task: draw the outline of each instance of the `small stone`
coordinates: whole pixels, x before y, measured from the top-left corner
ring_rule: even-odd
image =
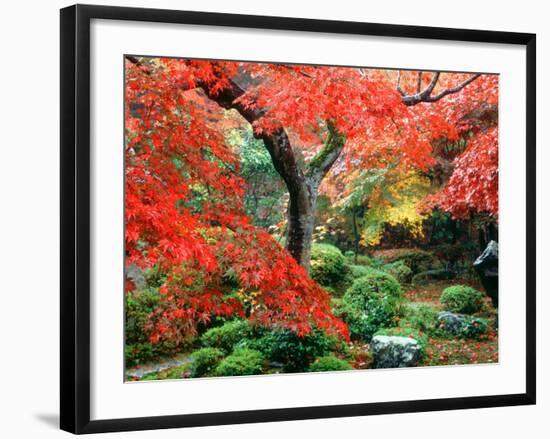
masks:
[[[370,349],[373,355],[373,368],[387,368],[410,367],[416,366],[421,358],[421,350],[420,346],[416,340],[408,337],[378,335],[373,337],[370,345]]]

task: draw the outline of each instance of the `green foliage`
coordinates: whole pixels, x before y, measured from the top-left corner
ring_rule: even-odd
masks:
[[[348,272],[351,279],[354,280],[361,277],[368,275],[372,270],[362,265],[348,265]]]
[[[284,217],[284,195],[286,191],[284,183],[280,176],[275,169],[271,158],[262,140],[255,139],[251,126],[241,130],[232,130],[228,137],[229,143],[239,150],[240,164],[240,176],[246,180],[245,209],[247,214],[251,216],[255,225],[268,229],[281,221]]]
[[[412,283],[418,285],[426,284],[434,280],[447,280],[455,278],[457,276],[454,272],[444,268],[436,269],[424,271],[416,274],[412,277]]]
[[[396,278],[400,283],[409,283],[412,278],[412,271],[401,259],[392,263],[387,264],[382,267],[382,270],[390,274]]]
[[[191,372],[191,377],[200,377],[211,374],[224,357],[224,352],[217,348],[206,347],[208,348],[203,348],[196,351],[191,354],[192,363]]]
[[[148,328],[149,320],[149,316],[158,305],[160,297],[157,288],[146,288],[145,290],[130,292],[125,295],[126,304],[125,321],[125,358],[126,366],[132,366],[145,363],[156,359],[161,356],[173,353],[176,347],[174,343],[168,342],[161,342],[153,344],[149,341],[149,332]]]
[[[283,363],[285,372],[300,372],[307,371],[310,364],[314,359],[328,354],[336,350],[339,344],[337,339],[328,336],[320,330],[316,330],[302,337],[288,330],[276,329],[266,333],[266,334],[251,343],[251,346],[260,351],[268,358],[272,361]]]
[[[220,349],[226,353],[230,353],[233,349],[240,341],[249,337],[252,335],[252,329],[247,320],[234,320],[223,324],[222,326],[212,328],[205,332],[201,337],[202,344],[206,347],[214,347]]]
[[[461,335],[466,338],[477,339],[486,334],[487,334],[489,328],[488,321],[482,318],[468,317],[464,322],[461,329]]]
[[[400,322],[400,327],[410,327],[426,333],[432,333],[437,326],[437,310],[428,304],[418,303],[410,303],[403,307],[403,317]]]
[[[382,328],[377,331],[374,335],[396,336],[407,337],[413,339],[417,341],[420,348],[421,358],[425,358],[426,357],[429,340],[428,336],[423,332],[413,328],[409,327],[395,327],[393,328]]]
[[[402,292],[401,287],[397,280],[390,274],[375,270],[373,270],[367,275],[355,280],[351,287],[346,291],[343,301],[359,309],[365,309],[368,301],[374,297],[385,300],[394,306],[400,301]]]
[[[180,379],[186,377],[189,371],[190,364],[184,364],[175,367],[145,375],[139,381],[152,381],[159,380],[176,379]]]
[[[457,285],[446,288],[441,295],[440,301],[446,310],[453,312],[471,314],[480,311],[483,305],[483,294],[473,288],[462,285]]]
[[[346,259],[348,259],[352,260],[354,258],[355,254],[355,252],[351,250],[348,250],[343,253],[343,254]]]
[[[328,244],[313,244],[311,252],[310,274],[313,279],[323,286],[330,286],[338,283],[345,277],[345,260],[340,250],[335,246]]]
[[[356,280],[346,292],[341,302],[335,302],[334,314],[347,322],[350,333],[354,338],[370,341],[374,333],[381,327],[393,324],[401,301],[401,288],[397,280],[387,273],[373,270],[368,274]]]
[[[352,368],[350,364],[346,361],[338,358],[332,355],[317,358],[311,365],[309,369],[310,372],[340,371],[351,370]]]
[[[219,376],[232,376],[255,375],[262,373],[264,366],[265,360],[261,352],[252,349],[244,348],[240,348],[235,350],[232,354],[222,360],[214,370],[214,375]]]
[[[440,264],[433,253],[420,249],[414,248],[409,249],[402,249],[399,251],[395,251],[385,257],[387,263],[393,263],[391,262],[401,261],[411,269],[414,275],[415,274],[435,268]]]

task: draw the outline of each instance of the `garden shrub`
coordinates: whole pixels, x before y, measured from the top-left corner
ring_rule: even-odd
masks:
[[[408,283],[411,281],[413,274],[412,270],[401,260],[395,262],[384,265],[382,268],[383,271],[388,273],[395,277],[400,283]]]
[[[381,327],[393,324],[401,301],[401,288],[398,282],[389,274],[373,270],[367,275],[356,280],[346,292],[341,302],[334,304],[334,314],[346,322],[350,333],[353,338],[369,341],[374,333]]]
[[[224,357],[224,352],[218,348],[206,347],[208,348],[203,348],[196,351],[191,354],[192,365],[191,368],[191,377],[200,377],[211,374]]]
[[[403,308],[403,318],[400,323],[400,326],[405,327],[411,327],[420,331],[428,333],[434,332],[438,325],[438,311],[428,304],[418,303],[411,303]]]
[[[367,302],[370,298],[375,297],[382,299],[387,298],[388,302],[398,302],[401,298],[401,287],[398,281],[391,275],[384,272],[373,270],[365,276],[355,280],[351,287],[347,290],[343,298],[345,302],[359,309],[365,309]]]
[[[266,333],[258,339],[251,342],[249,346],[262,352],[269,360],[282,363],[284,372],[300,372],[307,371],[309,366],[314,359],[328,354],[334,351],[339,347],[339,343],[336,338],[327,336],[322,330],[315,330],[311,333],[301,337],[289,330],[283,329],[275,329]]]
[[[219,348],[226,353],[230,353],[236,344],[252,335],[252,329],[248,321],[244,320],[234,320],[223,324],[222,326],[212,328],[205,332],[201,337],[202,346]]]
[[[345,259],[340,250],[335,246],[328,244],[313,244],[311,252],[310,275],[315,281],[324,286],[331,286],[341,281],[345,275]]]
[[[348,250],[343,253],[343,254],[345,258],[349,259],[353,259],[355,255],[355,252],[351,250]]]
[[[466,338],[477,339],[486,334],[487,334],[489,327],[488,323],[486,319],[480,318],[468,317],[464,322],[461,329],[461,335]]]
[[[412,277],[412,283],[414,284],[421,285],[429,282],[435,280],[448,280],[452,279],[456,277],[456,273],[450,270],[443,268],[439,269],[436,269],[424,271],[416,274]]]
[[[147,288],[142,290],[129,292],[125,295],[126,306],[125,317],[125,359],[127,367],[152,361],[163,355],[169,355],[173,353],[176,347],[174,343],[164,341],[153,344],[149,341],[150,332],[148,328],[150,321],[150,315],[159,304],[160,296],[157,289],[153,288]]]
[[[429,339],[426,333],[410,327],[395,327],[393,328],[381,328],[373,335],[398,336],[411,338],[417,341],[420,349],[421,358],[426,358],[427,350]]]
[[[254,375],[261,374],[263,370],[265,361],[264,357],[261,352],[252,349],[244,348],[239,348],[220,362],[214,371],[214,375],[219,376],[233,376]]]
[[[349,277],[353,280],[367,275],[373,270],[361,265],[348,265],[348,269]]]
[[[436,268],[440,265],[438,260],[433,253],[417,248],[406,248],[404,249],[395,249],[379,252],[380,257],[386,261],[386,263],[391,263],[401,261],[411,269],[414,274]]]
[[[350,364],[346,361],[338,358],[332,355],[317,358],[311,365],[309,369],[310,373],[311,372],[338,371],[351,370],[352,368]]]
[[[472,314],[481,310],[484,302],[484,297],[482,293],[470,287],[462,285],[454,285],[445,289],[442,294],[440,300],[446,310],[453,312],[460,313]]]

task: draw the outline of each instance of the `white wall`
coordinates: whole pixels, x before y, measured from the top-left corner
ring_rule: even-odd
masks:
[[[58,161],[58,63],[58,9],[71,3],[60,1],[27,1],[3,3],[0,26],[2,54],[0,72],[0,199],[2,203],[0,224],[0,434],[7,438],[30,437],[59,437],[66,434],[57,430],[58,392],[58,257],[59,166]],[[103,4],[304,17],[529,32],[538,34],[538,68],[539,224],[547,223],[550,212],[547,201],[550,184],[550,172],[542,170],[550,164],[550,153],[542,148],[547,135],[542,121],[548,118],[548,110],[543,111],[543,101],[550,101],[549,90],[543,78],[548,76],[547,48],[550,34],[544,2],[531,0],[520,2],[465,0],[453,3],[428,0],[419,1],[365,2],[349,0],[306,2],[279,0],[270,2],[235,0],[204,0],[200,2],[103,0]],[[542,319],[550,311],[544,292],[550,285],[543,275],[550,258],[541,251],[550,244],[549,232],[539,226],[538,291],[539,402],[537,406],[295,422],[119,434],[123,436],[161,438],[177,437],[202,438],[233,437],[247,438],[314,437],[322,438],[349,437],[465,438],[530,436],[534,438],[545,437],[549,428],[544,415],[550,413],[550,385],[543,372],[548,363],[548,323]]]

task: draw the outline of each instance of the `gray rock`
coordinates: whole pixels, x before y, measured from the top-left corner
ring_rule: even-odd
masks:
[[[466,317],[461,314],[457,314],[446,311],[438,313],[437,317],[441,328],[442,329],[452,334],[458,335],[461,331],[463,327]]]
[[[370,347],[373,357],[373,368],[386,368],[409,367],[416,366],[421,358],[421,348],[417,341],[409,337],[377,335],[373,337]]]
[[[481,255],[474,261],[473,265],[488,296],[490,297],[495,308],[498,308],[498,243],[491,240]]]

